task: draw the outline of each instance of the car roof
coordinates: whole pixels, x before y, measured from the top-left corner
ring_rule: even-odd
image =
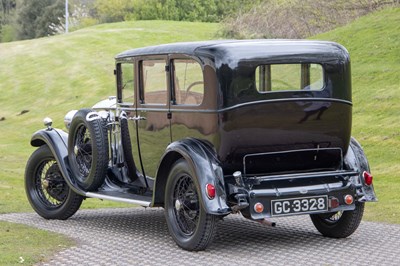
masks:
[[[130,57],[150,55],[175,54],[183,54],[191,56],[206,57],[213,59],[218,65],[225,64],[229,65],[233,62],[237,62],[242,60],[261,59],[274,59],[278,61],[283,57],[287,59],[291,57],[300,60],[304,59],[306,61],[311,58],[311,61],[330,61],[333,59],[340,59],[345,61],[349,60],[347,50],[342,46],[333,42],[309,40],[291,40],[269,39],[260,39],[256,40],[219,40],[192,42],[184,42],[165,44],[128,50],[119,54],[115,57],[117,60]]]

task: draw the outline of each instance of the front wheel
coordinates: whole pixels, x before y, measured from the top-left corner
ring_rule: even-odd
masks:
[[[184,159],[179,159],[173,166],[169,174],[166,186],[165,197],[165,214],[168,227],[170,234],[178,245],[185,250],[194,251],[204,250],[211,244],[216,232],[216,228],[217,216],[206,213],[200,199],[200,189],[188,164]]]
[[[361,222],[364,210],[364,203],[358,202],[357,201],[355,210],[351,211],[346,211],[333,213],[321,214],[314,214],[310,215],[312,221],[317,230],[323,235],[328,237],[339,238],[344,238],[349,236],[355,232]]]
[[[71,190],[62,176],[57,163],[47,144],[34,151],[27,163],[25,174],[25,189],[29,201],[34,210],[41,216],[46,219],[59,219],[64,220],[76,213],[82,203],[83,197]]]

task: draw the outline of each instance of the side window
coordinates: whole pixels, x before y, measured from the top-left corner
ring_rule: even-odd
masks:
[[[121,76],[120,79],[121,93],[120,97],[122,105],[133,105],[135,101],[134,96],[134,64],[132,63],[123,63],[119,65],[120,72],[119,70]]]
[[[202,103],[204,95],[204,89],[203,74],[202,69],[199,63],[192,59],[175,59],[172,61],[174,70],[174,77],[173,84],[174,82],[176,104],[185,105],[199,105]]]
[[[261,93],[273,91],[282,91],[305,90],[322,90],[324,86],[323,69],[321,65],[317,64],[277,64],[273,65],[262,65],[257,67],[255,72],[257,90]]]
[[[159,105],[161,104],[166,105],[168,97],[167,96],[167,79],[165,68],[166,64],[165,60],[142,60],[140,66],[141,64],[141,85],[143,89],[144,95],[143,100],[142,98],[144,104],[155,104]]]

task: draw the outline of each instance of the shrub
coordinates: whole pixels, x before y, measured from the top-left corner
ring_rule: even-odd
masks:
[[[325,1],[303,0],[264,0],[262,3],[252,8],[248,12],[236,14],[225,19],[222,26],[221,35],[228,38],[305,38],[319,33],[328,31],[332,29],[346,24],[359,17],[388,5],[399,5],[400,1],[396,0],[337,0]]]

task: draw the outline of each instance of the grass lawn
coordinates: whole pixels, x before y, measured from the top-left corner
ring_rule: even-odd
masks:
[[[379,202],[366,204],[366,212],[364,220],[394,223],[400,223],[400,125],[399,121],[400,115],[400,8],[386,10],[364,17],[349,25],[315,37],[315,39],[332,40],[340,43],[348,49],[352,60],[353,96],[353,135],[362,145],[369,160],[370,166],[375,178],[374,183]]]
[[[48,260],[54,252],[67,248],[76,244],[73,240],[61,235],[42,230],[34,229],[28,226],[0,221],[0,265],[31,265],[38,262],[42,262]]]

